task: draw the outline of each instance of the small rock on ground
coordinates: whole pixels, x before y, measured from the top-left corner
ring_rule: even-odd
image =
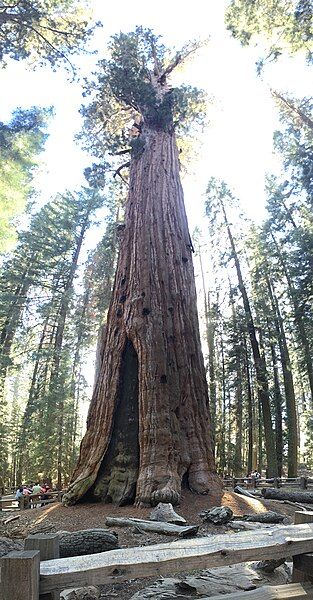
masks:
[[[200,513],[200,517],[205,521],[208,521],[218,525],[228,523],[232,519],[233,515],[233,511],[229,507],[225,506],[219,507],[213,507],[212,509],[203,511]]]
[[[12,551],[19,551],[24,549],[24,545],[22,540],[14,540],[7,537],[0,537],[0,557],[4,556],[7,554]]]
[[[60,595],[60,600],[98,600],[100,597],[100,589],[93,586],[88,586],[81,588],[71,588],[63,591]]]

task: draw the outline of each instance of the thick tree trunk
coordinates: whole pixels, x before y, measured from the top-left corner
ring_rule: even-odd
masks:
[[[111,499],[121,504],[132,501],[136,493],[136,503],[179,502],[182,477],[187,474],[188,484],[195,491],[203,493],[220,484],[215,471],[210,432],[207,387],[199,334],[194,277],[191,253],[191,246],[180,181],[178,156],[175,138],[173,133],[144,129],[145,149],[140,158],[133,158],[131,163],[129,195],[126,208],[124,233],[121,242],[116,277],[108,315],[105,345],[102,364],[89,412],[86,434],[82,442],[80,457],[64,502],[73,503],[89,491],[99,499]],[[122,444],[123,433],[129,428],[132,432]],[[138,435],[133,435],[138,427]]]

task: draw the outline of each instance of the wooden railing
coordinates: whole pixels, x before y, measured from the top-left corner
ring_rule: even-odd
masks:
[[[0,512],[4,509],[18,510],[19,509],[21,510],[29,508],[35,508],[39,506],[49,504],[55,502],[61,502],[64,491],[58,491],[56,492],[49,492],[46,494],[50,497],[46,499],[42,499],[43,493],[26,495],[21,497],[19,500],[16,500],[14,495],[0,497]]]
[[[296,487],[304,490],[313,488],[313,478],[303,476],[295,478],[259,478],[252,476],[250,477],[227,477],[223,478],[224,487],[229,488],[233,488],[239,485],[239,486],[254,489],[264,487],[278,487],[276,488],[285,487],[292,488]]]
[[[57,534],[29,536],[25,541],[25,551],[10,553],[1,559],[1,580],[2,600],[38,600],[42,598],[56,600],[62,590],[90,585],[101,585],[122,582],[128,579],[150,577],[195,570],[229,565],[242,562],[292,557],[296,557],[295,582],[299,581],[299,571],[302,575],[302,561],[306,566],[313,549],[313,512],[296,513],[295,525],[283,526],[267,529],[261,529],[253,533],[247,531],[229,535],[225,534],[199,538],[181,540],[170,543],[149,546],[115,550],[96,554],[58,559],[59,543]],[[309,589],[309,594],[299,585],[287,590],[287,594],[275,596],[265,594],[259,598],[313,598],[313,585]],[[291,590],[295,591],[295,595],[290,595]],[[248,599],[248,591],[243,596]],[[297,519],[303,523],[297,525]],[[230,594],[230,598],[239,597]]]

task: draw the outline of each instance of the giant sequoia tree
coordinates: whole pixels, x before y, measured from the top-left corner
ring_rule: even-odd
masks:
[[[96,95],[86,114],[90,129],[99,132],[99,146],[121,153],[127,151],[125,130],[120,134],[122,122],[131,124],[129,188],[115,280],[108,316],[101,366],[90,408],[85,436],[82,442],[80,455],[65,502],[71,504],[86,495],[95,499],[122,504],[131,503],[179,502],[182,480],[194,490],[203,494],[219,483],[215,471],[211,440],[206,379],[200,343],[192,255],[192,248],[185,211],[179,172],[179,162],[175,130],[186,130],[190,121],[202,112],[203,94],[188,87],[170,88],[166,79],[191,50],[187,48],[167,62],[167,52],[151,31],[138,28],[134,33],[114,35],[111,45],[111,60],[101,62],[102,70],[94,87]]]

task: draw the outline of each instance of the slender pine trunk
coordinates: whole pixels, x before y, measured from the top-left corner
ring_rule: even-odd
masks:
[[[283,374],[286,403],[288,440],[288,477],[297,477],[298,453],[297,418],[295,393],[293,379],[292,369],[283,321],[273,284],[267,276],[267,283],[269,295],[271,301],[277,338],[279,346]]]
[[[274,378],[274,394],[275,416],[276,452],[277,457],[278,469],[278,474],[279,478],[282,474],[283,458],[283,438],[282,415],[282,396],[280,387],[279,376],[279,371],[277,357],[274,343],[271,343],[270,345]]]
[[[246,317],[247,328],[251,344],[254,361],[257,383],[259,401],[262,408],[262,412],[264,427],[265,442],[267,465],[269,476],[273,477],[277,477],[277,464],[275,446],[275,441],[272,423],[267,373],[265,360],[261,355],[259,344],[257,337],[253,318],[249,300],[242,274],[239,260],[223,201],[220,200],[222,210],[234,261],[236,269],[240,293],[241,293]]]
[[[246,390],[247,402],[248,424],[248,435],[247,470],[250,475],[253,469],[253,451],[254,439],[253,432],[254,426],[253,403],[249,362],[249,358],[247,344],[246,336],[243,334],[244,356],[244,366],[246,377]]]
[[[293,305],[294,313],[294,317],[303,351],[304,360],[306,367],[311,396],[311,404],[313,408],[313,364],[311,350],[306,330],[303,316],[303,312],[297,298],[297,294],[280,249],[273,233],[271,231],[271,236],[275,245],[279,260],[283,269],[288,286],[289,296]]]

